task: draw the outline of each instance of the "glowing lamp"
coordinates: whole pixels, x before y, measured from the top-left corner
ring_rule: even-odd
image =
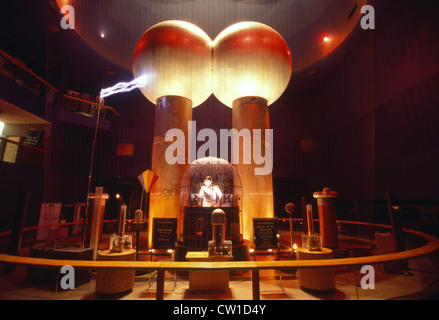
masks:
[[[285,41],[275,30],[261,23],[255,22],[240,22],[229,27],[222,31],[213,42],[214,50],[213,68],[215,72],[213,76],[213,93],[224,104],[232,108],[233,101],[243,97],[260,97],[267,100],[269,106],[280,97],[288,85],[291,75],[292,69],[291,54]]]
[[[195,25],[187,22],[174,20],[159,23],[148,29],[139,39],[134,49],[132,61],[132,69],[135,78],[145,77],[145,85],[140,89],[147,99],[156,105],[158,98],[166,96],[179,96],[191,100],[192,107],[196,107],[207,99],[211,93],[211,40],[207,34]]]

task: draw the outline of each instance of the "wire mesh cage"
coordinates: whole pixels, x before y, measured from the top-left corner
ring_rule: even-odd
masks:
[[[235,242],[239,241],[242,232],[241,227],[241,211],[242,189],[241,180],[238,173],[232,164],[223,159],[212,157],[206,157],[194,161],[186,170],[183,174],[180,191],[180,220],[184,223],[180,224],[183,228],[180,233],[183,243],[192,248],[203,249],[207,249],[208,240],[211,240],[211,214],[217,208],[223,209],[226,215],[226,238]]]

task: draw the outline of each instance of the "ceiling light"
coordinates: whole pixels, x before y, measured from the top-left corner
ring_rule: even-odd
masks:
[[[330,42],[331,39],[327,36],[326,35],[323,39],[324,42]]]
[[[105,34],[104,33],[100,33],[100,37],[103,38],[105,38]]]

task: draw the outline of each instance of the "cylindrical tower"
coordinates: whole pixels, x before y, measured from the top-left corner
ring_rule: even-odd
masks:
[[[282,95],[290,80],[292,69],[291,54],[285,41],[275,30],[261,23],[253,22],[242,22],[233,25],[222,31],[214,41],[213,76],[213,91],[216,97],[222,102],[233,109],[233,127],[243,139],[239,147],[239,157],[233,156],[232,162],[236,167],[242,180],[243,196],[242,206],[244,233],[244,238],[253,241],[253,218],[268,218],[274,216],[272,173],[272,133],[270,129],[268,107]],[[240,139],[234,139],[234,143],[240,143]],[[250,150],[246,142],[251,144]]]
[[[334,249],[338,249],[338,237],[336,217],[336,213],[335,202],[337,195],[337,191],[332,191],[328,188],[324,188],[322,192],[314,192],[313,197],[317,199],[320,231],[321,237],[321,242],[323,247]]]
[[[139,39],[134,50],[132,64],[134,77],[146,77],[145,85],[140,89],[147,99],[157,105],[155,118],[154,135],[152,150],[152,171],[160,177],[150,191],[149,224],[149,246],[151,246],[153,219],[158,217],[175,218],[179,217],[180,184],[183,173],[189,164],[188,153],[190,140],[188,129],[188,122],[192,120],[192,108],[197,106],[206,100],[211,93],[211,40],[201,29],[194,25],[183,21],[166,21],[155,25],[146,31]],[[177,161],[166,156],[166,152],[172,143],[184,144],[177,150],[183,150],[184,155],[177,156]],[[172,129],[173,134],[167,139],[166,134]],[[184,137],[183,142],[179,138]]]
[[[253,240],[253,218],[270,218],[274,216],[273,190],[273,186],[271,170],[272,164],[272,146],[270,137],[271,132],[267,131],[269,136],[265,137],[265,133],[269,128],[269,120],[267,100],[259,97],[243,97],[234,101],[232,113],[233,117],[233,128],[240,132],[248,129],[252,134],[251,141],[245,142],[246,138],[242,139],[239,149],[239,155],[238,162],[235,166],[242,179],[243,197],[242,201],[244,237],[249,240]],[[261,165],[257,164],[252,156],[249,164],[245,158],[248,151],[245,145],[246,143],[251,144],[254,152],[260,152],[254,149],[259,148],[264,156],[266,161],[271,163],[269,171],[264,174],[258,175],[255,170]],[[260,135],[256,137],[253,130],[260,130]],[[234,143],[240,143],[235,138]]]

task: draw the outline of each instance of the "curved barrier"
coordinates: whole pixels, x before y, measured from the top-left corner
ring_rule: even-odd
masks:
[[[253,299],[259,300],[259,271],[270,269],[282,270],[301,269],[345,267],[352,267],[408,260],[431,254],[439,249],[439,239],[427,234],[413,230],[403,230],[406,232],[420,237],[426,240],[426,244],[420,247],[396,253],[378,255],[363,257],[333,259],[321,260],[295,260],[273,261],[244,261],[222,262],[181,262],[137,261],[96,261],[74,260],[58,260],[15,256],[4,254],[0,254],[0,261],[7,264],[31,266],[36,267],[57,269],[68,264],[76,269],[90,269],[95,270],[102,269],[146,271],[157,270],[157,299],[163,299],[164,274],[165,270],[180,271],[236,271],[241,270],[252,271],[253,279]],[[339,221],[345,223],[360,224],[377,227],[389,228],[389,226],[369,223],[345,221]]]

